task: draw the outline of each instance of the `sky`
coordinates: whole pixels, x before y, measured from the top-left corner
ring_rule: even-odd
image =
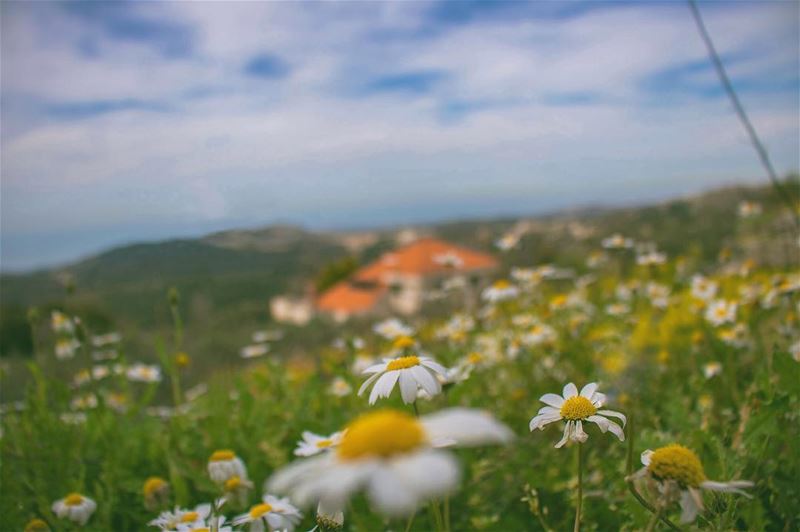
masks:
[[[126,242],[198,235],[229,228],[293,222],[313,229],[358,228],[462,218],[543,213],[574,206],[631,204],[684,195],[730,183],[766,183],[764,173],[716,78],[685,2],[246,2],[93,2],[63,3],[3,1],[0,5],[0,175],[0,268],[9,272],[60,264]],[[800,168],[798,1],[777,2],[700,2],[701,11],[734,83],[780,173]]]

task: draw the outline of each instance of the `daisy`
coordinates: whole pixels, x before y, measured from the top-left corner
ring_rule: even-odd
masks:
[[[245,478],[234,475],[226,480],[223,485],[224,494],[221,500],[223,504],[229,501],[234,501],[234,504],[243,507],[247,505],[249,492],[253,489],[254,486],[252,482]]]
[[[344,397],[348,395],[352,392],[352,388],[348,382],[341,377],[336,377],[331,383],[328,389],[328,393],[335,396],[340,397]]]
[[[106,334],[93,336],[91,339],[91,342],[93,346],[98,348],[119,343],[121,339],[120,333],[116,332],[111,332]]]
[[[199,521],[203,522],[210,516],[212,508],[210,504],[205,503],[197,506],[192,510],[182,509],[176,506],[173,511],[164,511],[155,519],[151,520],[148,524],[166,531],[172,531],[177,529],[179,525],[193,525]]]
[[[707,480],[700,460],[693,451],[679,444],[673,444],[654,450],[647,450],[641,454],[641,462],[645,467],[633,475],[637,478],[647,478],[652,481],[658,483],[660,492],[666,503],[679,500],[682,509],[681,520],[684,524],[693,521],[699,511],[703,509],[701,489],[716,491],[737,493],[749,497],[741,488],[753,487],[753,483],[749,481],[716,482]]]
[[[513,436],[510,430],[487,413],[471,409],[453,408],[418,418],[404,412],[393,410],[382,410],[370,412],[359,417],[348,426],[340,444],[335,451],[290,464],[269,479],[268,486],[276,491],[289,493],[300,505],[305,506],[321,501],[333,508],[344,508],[353,493],[364,489],[369,500],[376,509],[387,515],[410,515],[424,500],[450,493],[458,485],[460,469],[453,455],[440,447],[463,446],[508,442]]]
[[[510,233],[503,236],[495,242],[495,246],[502,251],[509,251],[517,246],[520,238],[517,234]]]
[[[693,275],[691,283],[691,292],[692,296],[703,301],[707,301],[711,299],[716,295],[718,287],[717,283],[708,279],[701,275]]]
[[[587,421],[597,424],[602,432],[611,431],[621,442],[625,439],[623,429],[615,422],[610,420],[603,416],[615,417],[621,420],[624,428],[627,419],[623,414],[610,410],[599,410],[605,402],[607,396],[596,391],[597,383],[589,383],[582,388],[579,395],[577,388],[573,383],[569,383],[563,389],[562,396],[550,393],[544,395],[539,399],[546,404],[531,421],[529,426],[531,431],[538,429],[542,430],[546,425],[564,419],[566,423],[563,438],[554,446],[559,449],[568,441],[583,443],[589,438],[583,429],[583,422]]]
[[[441,385],[436,374],[444,376],[447,372],[446,368],[427,356],[408,355],[392,359],[384,359],[383,363],[376,364],[364,370],[363,374],[372,374],[362,385],[358,392],[359,397],[374,383],[368,402],[373,405],[379,397],[388,397],[398,382],[403,402],[407,404],[414,402],[417,396],[417,390],[421,387],[431,396],[441,393]]]
[[[50,532],[50,528],[44,520],[38,518],[34,518],[27,523],[24,529],[24,532]]]
[[[78,493],[71,493],[64,498],[56,501],[52,504],[52,511],[60,518],[64,518],[84,526],[96,509],[96,504],[93,500]]]
[[[232,477],[236,476],[242,479],[247,479],[247,472],[243,461],[230,450],[224,449],[215,451],[210,457],[208,463],[208,471],[209,475],[213,481],[219,484],[223,484]]]
[[[638,265],[647,266],[652,266],[661,265],[666,262],[666,254],[659,252],[655,251],[651,251],[637,256],[636,261]]]
[[[148,365],[140,363],[136,363],[129,367],[126,371],[127,378],[132,381],[152,383],[160,382],[162,377],[160,368],[155,365]]]
[[[519,293],[519,289],[508,281],[504,279],[495,281],[490,287],[483,290],[482,295],[483,299],[491,303],[495,303],[516,297]]]
[[[165,504],[169,495],[169,484],[161,477],[154,476],[148,478],[143,485],[142,491],[146,508],[152,511]]]
[[[341,442],[342,436],[342,432],[336,432],[328,436],[321,436],[305,430],[302,434],[303,440],[299,441],[294,452],[296,456],[308,457],[330,450],[335,447]]]
[[[316,519],[317,527],[323,531],[333,531],[343,529],[344,517],[342,510],[329,504],[324,501],[320,501],[317,508]]]
[[[711,362],[703,365],[703,372],[706,379],[710,379],[717,375],[721,374],[722,368],[722,364],[718,362]]]
[[[177,525],[176,532],[208,532],[212,530],[216,532],[233,532],[233,527],[225,525],[226,517],[224,516],[219,516],[215,518],[211,517],[206,519],[200,519],[193,523],[180,523]]]
[[[388,340],[392,340],[400,336],[412,336],[414,333],[414,329],[395,318],[391,318],[378,323],[373,326],[373,331],[377,334]]]
[[[61,360],[73,358],[77,350],[81,347],[81,343],[77,340],[72,338],[64,338],[57,340],[55,347],[55,355],[57,359]]]
[[[708,307],[705,314],[706,320],[716,326],[734,322],[736,318],[737,306],[735,302],[718,299],[712,302]]]
[[[628,249],[633,247],[634,243],[633,239],[624,237],[617,233],[609,237],[603,239],[601,244],[603,248],[608,249]]]
[[[254,506],[248,512],[237,517],[233,521],[233,525],[238,526],[248,524],[250,532],[279,531],[286,531],[291,532],[300,521],[302,519],[302,515],[297,508],[292,505],[287,498],[278,498],[271,495],[264,495],[261,503]]]
[[[51,322],[52,330],[57,333],[64,333],[69,334],[74,333],[75,325],[72,319],[62,312],[56,311],[51,312]]]
[[[433,257],[433,261],[437,264],[447,268],[459,269],[463,267],[464,261],[461,256],[456,253],[450,250],[449,252],[436,255]]]
[[[746,218],[759,215],[762,211],[762,207],[759,203],[748,201],[741,201],[738,207],[738,213],[741,218]]]
[[[264,355],[269,352],[269,344],[255,344],[243,347],[240,351],[240,357],[247,359],[259,357]]]

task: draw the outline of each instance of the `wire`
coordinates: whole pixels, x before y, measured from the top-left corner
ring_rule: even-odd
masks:
[[[767,152],[738,97],[702,19],[699,9],[695,0],[687,0],[699,32],[706,46],[708,53],[722,84],[732,103],[736,112],[752,143],[766,171],[773,186],[788,206],[796,226],[800,227],[800,216],[797,212],[795,204],[789,192],[780,181],[771,162]]]

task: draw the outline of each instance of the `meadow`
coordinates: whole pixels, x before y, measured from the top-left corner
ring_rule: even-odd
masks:
[[[442,291],[446,310],[401,320],[379,319],[328,327],[333,335],[301,357],[264,354],[233,371],[207,373],[201,381],[186,379],[197,359],[191,347],[204,332],[187,322],[184,294],[176,288],[161,295],[163,331],[151,337],[154,358],[144,360],[108,331],[94,331],[66,295],[61,308],[30,312],[36,356],[26,362],[27,382],[21,399],[5,403],[2,414],[0,518],[3,530],[255,530],[270,529],[378,531],[523,530],[797,530],[800,526],[800,322],[800,275],[793,260],[782,264],[754,252],[753,238],[772,239],[764,218],[777,219],[772,205],[745,202],[727,205],[723,215],[741,228],[723,243],[687,242],[683,254],[668,243],[692,238],[664,230],[644,236],[636,225],[595,235],[563,261],[544,262],[513,246],[506,253],[507,267],[482,292],[478,307],[462,307],[461,286]],[[290,343],[304,331],[260,331],[263,343]],[[77,368],[68,378],[50,369],[61,364]],[[370,374],[395,375],[374,380],[358,393]]]

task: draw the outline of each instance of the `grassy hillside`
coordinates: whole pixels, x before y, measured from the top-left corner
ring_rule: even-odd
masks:
[[[165,297],[170,287],[178,288],[186,323],[186,345],[196,360],[190,379],[201,379],[208,371],[239,364],[238,350],[249,341],[252,331],[270,326],[268,302],[273,295],[286,292],[302,293],[324,267],[353,253],[343,246],[343,235],[314,233],[294,227],[278,226],[253,230],[226,231],[195,240],[175,240],[124,246],[57,270],[2,276],[0,328],[3,332],[0,353],[10,382],[3,391],[6,397],[17,395],[26,372],[23,367],[33,348],[27,320],[28,309],[34,307],[42,317],[57,307],[83,316],[91,330],[98,333],[117,330],[124,334],[126,351],[148,358],[153,358],[152,341],[169,335],[170,312]],[[651,206],[609,210],[589,208],[522,221],[526,228],[517,248],[500,255],[506,268],[513,264],[551,262],[585,271],[585,259],[604,237],[615,232],[653,243],[672,257],[682,256],[697,268],[714,261],[723,250],[737,256],[757,256],[764,266],[784,266],[798,260],[788,219],[777,215],[778,200],[770,187],[734,187]],[[519,219],[457,221],[414,228],[419,232],[496,253],[494,241],[520,223]],[[335,329],[323,321],[298,332],[288,327],[288,352],[312,352],[321,341],[331,339]],[[358,250],[354,259],[363,264],[395,246],[395,230],[376,231],[373,243]],[[735,214],[742,200],[756,201],[763,206],[764,215],[743,220]],[[64,279],[75,285],[72,294],[65,289]]]

